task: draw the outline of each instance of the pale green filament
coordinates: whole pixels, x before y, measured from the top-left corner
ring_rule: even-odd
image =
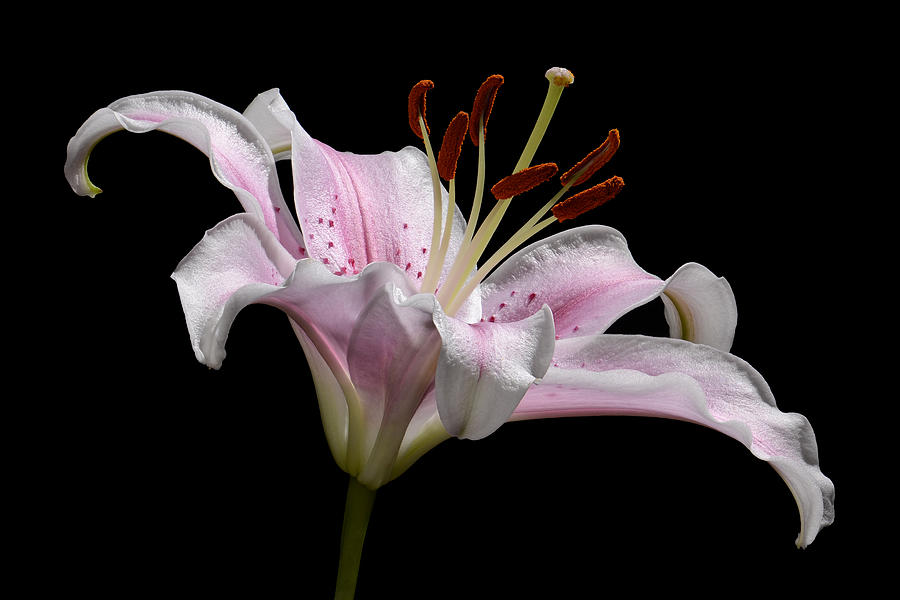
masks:
[[[424,143],[432,177],[434,201],[432,238],[429,258],[427,264],[425,272],[426,280],[433,278],[435,282],[439,277],[439,273],[435,275],[433,272],[439,269],[434,267],[436,256],[435,249],[439,247],[441,231],[442,199],[441,186],[436,163],[428,134],[427,129],[423,116],[419,114],[419,123]]]
[[[433,293],[437,286],[449,246],[456,206],[456,193],[455,178],[449,181],[449,204],[446,215],[444,224],[444,228],[438,251],[434,253],[434,247],[432,247],[432,256],[430,257],[425,277],[421,286],[421,293]]]
[[[469,245],[475,232],[475,226],[479,216],[483,195],[485,176],[485,142],[484,135],[483,118],[479,120],[479,133],[478,162],[476,186],[472,207],[466,229],[463,238],[463,245]]]

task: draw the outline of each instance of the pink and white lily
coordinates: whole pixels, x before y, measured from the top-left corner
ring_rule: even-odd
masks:
[[[307,135],[276,89],[260,94],[242,114],[192,92],[166,91],[125,97],[91,115],[69,143],[65,173],[75,193],[93,196],[100,191],[86,176],[89,152],[100,139],[115,131],[163,131],[180,137],[207,154],[214,177],[235,193],[244,210],[211,228],[174,271],[196,360],[215,369],[222,365],[229,328],[240,310],[252,303],[275,306],[287,313],[311,368],[327,440],[338,466],[371,491],[394,479],[430,449],[449,437],[484,438],[508,421],[579,415],[645,415],[690,421],[721,431],[773,466],[789,486],[799,506],[801,523],[797,544],[806,547],[833,518],[833,485],[819,470],[815,435],[803,415],[780,412],[764,379],[749,364],[729,353],[736,323],[735,301],[729,284],[699,264],[689,262],[665,280],[644,271],[634,261],[620,232],[597,224],[572,228],[531,244],[491,264],[488,276],[474,266],[478,236],[456,206],[453,180],[449,191],[439,182],[427,134],[426,153],[412,147],[371,156],[339,152]],[[659,297],[663,301],[671,339],[603,333],[623,314]],[[281,193],[274,161],[292,161],[295,222]],[[495,226],[509,202],[502,199],[485,220]],[[561,92],[559,77],[550,77],[550,95]],[[474,129],[484,147],[484,116]]]

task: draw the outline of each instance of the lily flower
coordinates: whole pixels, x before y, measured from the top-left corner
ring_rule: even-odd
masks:
[[[103,137],[120,130],[140,133],[158,130],[180,137],[207,154],[213,175],[236,195],[244,210],[211,228],[173,272],[196,360],[216,370],[222,365],[230,325],[243,308],[253,303],[274,306],[287,314],[311,369],[328,444],[338,466],[350,475],[338,590],[351,595],[374,491],[400,475],[429,450],[450,437],[483,439],[508,421],[581,415],[644,415],[689,421],[714,429],[737,440],[781,474],[797,501],[801,522],[797,545],[806,547],[833,518],[833,484],[819,469],[815,435],[805,416],[780,411],[763,377],[744,361],[729,353],[736,324],[736,304],[728,282],[697,263],[686,264],[665,280],[646,272],[634,262],[622,233],[601,225],[574,227],[533,243],[530,239],[547,227],[577,217],[616,196],[625,183],[617,176],[566,198],[612,158],[620,143],[615,129],[599,147],[560,177],[561,189],[489,258],[481,259],[516,197],[556,176],[556,164],[530,165],[559,98],[574,78],[566,69],[550,69],[547,98],[514,172],[490,189],[497,201],[487,215],[479,219],[484,194],[486,133],[490,114],[503,77],[492,76],[480,87],[471,113],[460,112],[450,123],[438,153],[433,151],[424,102],[433,82],[418,82],[409,95],[409,123],[426,151],[411,147],[370,156],[339,152],[309,136],[275,88],[259,95],[243,113],[188,91],[163,91],[125,97],[96,112],[82,125],[68,145],[65,174],[76,194],[93,196],[100,192],[85,170],[91,150]],[[624,313],[658,298],[662,300],[671,338],[604,333]],[[467,135],[478,150],[478,178],[468,220],[456,204],[456,165]],[[280,159],[292,162],[295,221],[282,194],[275,166]]]

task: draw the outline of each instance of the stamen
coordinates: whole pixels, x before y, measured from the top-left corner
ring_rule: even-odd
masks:
[[[570,180],[574,180],[571,185],[580,185],[586,181],[609,161],[618,149],[620,142],[619,133],[617,129],[612,129],[603,144],[589,154],[561,176],[560,180],[563,185],[567,185]]]
[[[479,146],[479,128],[486,130],[487,124],[498,89],[503,84],[504,80],[501,75],[496,74],[487,78],[478,89],[471,114],[469,133],[472,142],[475,146]]]
[[[603,204],[613,198],[625,186],[622,177],[615,176],[610,179],[572,196],[551,208],[555,219],[560,222],[577,217]]]
[[[423,139],[423,135],[420,122],[420,117],[424,123],[425,133],[430,134],[430,130],[425,119],[425,98],[427,91],[434,87],[434,83],[430,80],[422,80],[413,86],[408,99],[408,114],[409,124],[414,134]]]
[[[557,165],[553,163],[547,163],[529,167],[502,179],[490,189],[497,200],[503,200],[508,199],[532,189],[550,179],[557,173],[558,169]]]
[[[438,154],[437,165],[438,171],[441,177],[448,181],[454,179],[459,157],[461,152],[466,133],[468,129],[469,117],[467,113],[460,111],[451,121],[446,131]]]

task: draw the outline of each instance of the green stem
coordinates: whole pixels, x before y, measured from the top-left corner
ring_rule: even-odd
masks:
[[[341,549],[335,596],[335,600],[352,600],[354,596],[365,536],[375,497],[375,491],[364,486],[351,476],[348,487],[341,540]]]

